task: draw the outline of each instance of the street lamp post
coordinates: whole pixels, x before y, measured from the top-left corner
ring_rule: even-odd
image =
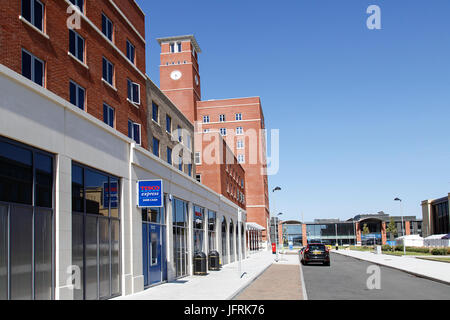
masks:
[[[272,224],[272,220],[273,216],[274,215],[270,214],[269,233],[268,231],[270,241],[269,246],[273,243],[272,235],[270,231]],[[281,191],[281,187],[277,186],[272,191],[272,193],[275,193],[275,191]],[[273,211],[276,212],[275,209],[276,211],[275,200],[273,196],[274,202]],[[277,255],[277,259],[278,261],[278,257]],[[276,236],[276,231],[275,234]],[[278,252],[277,253],[278,255]]]
[[[277,263],[279,259],[278,258],[278,241],[279,237],[278,234],[278,223],[277,223],[275,231],[276,241],[276,261]],[[278,217],[282,215],[284,213],[279,213],[276,218],[276,222],[278,222]]]
[[[400,203],[401,218],[402,228],[403,244],[403,248],[404,254],[406,257],[406,247],[405,243],[406,239],[405,238],[404,221],[403,215],[402,200],[399,198],[395,198],[394,201],[399,201]]]

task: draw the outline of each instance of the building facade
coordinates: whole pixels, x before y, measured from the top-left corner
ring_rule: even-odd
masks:
[[[193,274],[195,252],[219,251],[223,263],[230,263],[246,255],[246,212],[239,206],[193,179],[195,170],[181,170],[159,155],[148,141],[159,133],[148,122],[149,112],[146,92],[144,15],[133,0],[66,1],[23,0],[8,2],[0,12],[0,156],[0,300],[107,299],[139,292],[150,286]],[[137,181],[156,179],[163,182],[163,208],[138,208]],[[189,132],[193,127],[150,85],[151,101],[160,104],[162,110]],[[79,27],[69,28],[66,22],[77,17],[81,20]],[[73,2],[80,8],[74,9]]]
[[[346,221],[342,221],[338,219],[317,219],[313,222],[288,221],[280,222],[279,225],[282,226],[282,243],[287,247],[291,241],[294,246],[304,246],[308,243],[322,243],[334,246],[335,244],[344,245],[371,245],[375,244],[384,245],[390,240],[405,235],[422,235],[422,221],[413,216],[390,216],[384,213],[359,215]],[[391,235],[386,229],[392,219],[394,221],[397,232]],[[365,233],[366,226],[368,233]]]
[[[148,147],[146,128],[147,117],[145,88],[146,84],[145,69],[145,16],[134,1],[119,1],[115,2],[106,0],[92,1],[77,1],[19,0],[7,2],[0,13],[0,63],[29,79],[75,105],[80,109],[106,123],[113,128],[130,137],[145,148]]]
[[[266,144],[264,131],[265,125],[261,102],[259,97],[205,101],[201,101],[201,86],[198,56],[201,50],[194,36],[188,36],[170,37],[158,39],[161,49],[160,81],[161,89],[178,107],[190,121],[196,124],[196,132],[200,134],[214,132],[219,132],[224,138],[245,170],[246,192],[246,203],[249,222],[255,222],[264,228],[263,239],[267,240],[266,230],[269,230],[269,215],[268,183],[266,167]],[[203,183],[208,185],[209,181],[203,179]]]
[[[219,133],[210,133],[206,134],[196,134],[195,158],[196,166],[196,179],[201,183],[207,182],[206,185],[216,192],[223,195],[236,204],[245,210],[246,208],[245,202],[246,198],[245,193],[245,172],[241,164],[239,164],[236,157],[223,138]]]
[[[195,143],[194,126],[161,90],[147,77],[147,100],[149,104],[147,121],[148,131],[149,150],[158,157],[177,168],[191,177],[196,177],[196,168],[193,151]]]
[[[450,213],[449,205],[450,199],[450,194],[447,196],[439,199],[425,200],[421,203],[422,208],[423,222],[423,229],[424,237],[440,234],[450,234],[450,221],[449,217]]]

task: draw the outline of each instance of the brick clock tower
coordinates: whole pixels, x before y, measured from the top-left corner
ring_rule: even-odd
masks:
[[[197,119],[197,101],[201,101],[201,92],[198,59],[198,54],[202,52],[194,36],[192,35],[171,37],[157,39],[161,47],[160,84],[161,89],[189,120],[194,124]]]
[[[199,72],[198,55],[202,51],[193,35],[158,38],[161,49],[160,82],[160,88],[180,110],[195,126],[197,121],[202,123],[202,129],[211,132],[220,132],[245,171],[245,199],[244,203],[246,207],[247,221],[257,223],[266,230],[262,233],[263,240],[268,240],[269,221],[270,217],[269,206],[268,178],[265,170],[266,158],[266,143],[263,135],[255,141],[253,133],[258,133],[265,129],[265,124],[263,111],[260,97],[251,97],[201,101],[200,77]],[[211,187],[210,182],[206,177],[201,177],[202,183]],[[229,187],[233,177],[227,177],[226,183]],[[196,139],[203,134],[202,132],[197,132]],[[264,151],[259,155],[255,150]]]

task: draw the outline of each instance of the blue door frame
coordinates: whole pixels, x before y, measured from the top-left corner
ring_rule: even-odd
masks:
[[[167,272],[165,252],[166,248],[164,238],[165,240],[166,227],[158,224],[143,223],[142,227],[143,241],[143,264],[144,282],[144,286],[151,286],[167,280]]]

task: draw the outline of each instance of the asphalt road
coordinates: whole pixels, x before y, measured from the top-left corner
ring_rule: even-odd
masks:
[[[380,289],[369,290],[366,283],[371,274],[367,274],[368,267],[374,264],[331,253],[331,267],[327,267],[319,265],[312,265],[302,266],[307,294],[309,300],[425,300],[450,299],[450,286],[448,285],[417,277],[400,271],[385,267],[380,267],[381,284]]]

